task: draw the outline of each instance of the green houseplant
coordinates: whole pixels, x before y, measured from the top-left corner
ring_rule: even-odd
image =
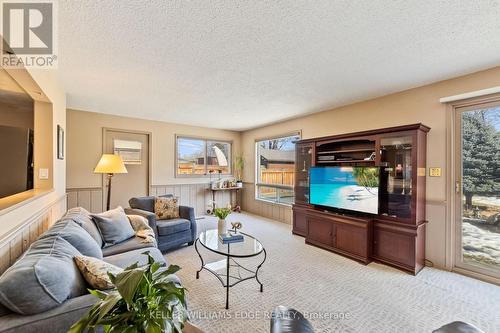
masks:
[[[111,282],[115,285],[115,289],[108,291],[90,290],[91,293],[100,299],[89,311],[88,313],[70,328],[69,333],[93,332],[101,326],[104,332],[145,333],[182,332],[187,315],[185,296],[185,288],[178,286],[171,280],[170,275],[176,273],[181,267],[172,264],[165,270],[160,269],[160,263],[154,261],[149,252],[144,252],[148,257],[148,265],[139,268],[137,262],[115,276],[108,272]]]
[[[239,156],[235,156],[234,166],[236,179],[236,184],[238,187],[242,187],[243,182],[242,181],[242,174],[245,162],[243,156],[241,155],[237,155]]]
[[[229,216],[232,211],[232,209],[230,205],[228,207],[222,208],[216,207],[213,212],[214,215],[219,219],[218,222],[218,233],[221,234],[226,233],[228,229],[228,226],[225,219]]]

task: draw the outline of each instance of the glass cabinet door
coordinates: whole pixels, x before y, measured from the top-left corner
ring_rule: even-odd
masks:
[[[312,162],[313,144],[297,144],[296,147],[295,175],[295,203],[309,204],[309,171]]]
[[[381,168],[380,177],[380,188],[379,213],[386,216],[401,218],[411,218],[412,210],[412,159],[413,137],[410,135],[407,136],[391,137],[384,137],[380,139]]]

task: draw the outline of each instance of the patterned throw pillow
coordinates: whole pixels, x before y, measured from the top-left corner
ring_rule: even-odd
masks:
[[[174,197],[155,197],[155,213],[158,219],[168,219],[179,218],[179,212],[178,199]]]
[[[89,285],[93,288],[101,290],[105,290],[112,289],[114,286],[110,280],[107,273],[109,272],[115,275],[122,272],[124,270],[121,268],[93,257],[85,256],[75,256],[74,260],[78,268],[85,279]]]

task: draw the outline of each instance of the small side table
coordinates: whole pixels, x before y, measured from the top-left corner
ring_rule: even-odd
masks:
[[[233,206],[233,211],[235,211],[240,212],[241,210],[240,206],[238,202],[238,191],[244,188],[242,187],[230,187],[228,188],[210,188],[209,190],[211,191],[212,195],[212,215],[215,208],[215,197],[217,192],[225,191],[229,191],[230,193],[230,202],[232,208]],[[235,199],[233,204],[232,194],[235,193]]]

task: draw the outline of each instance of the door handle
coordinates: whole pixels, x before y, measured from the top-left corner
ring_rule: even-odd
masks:
[[[460,194],[461,190],[461,180],[457,180],[455,183],[455,190],[456,194]]]

